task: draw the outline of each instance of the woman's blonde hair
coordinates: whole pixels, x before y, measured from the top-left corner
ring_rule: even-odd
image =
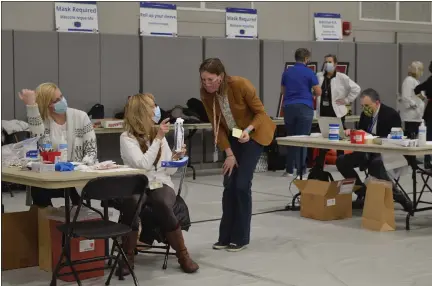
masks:
[[[36,89],[36,102],[38,106],[40,114],[43,120],[45,120],[50,116],[48,108],[52,101],[55,97],[55,92],[58,88],[56,84],[52,83],[41,83]]]
[[[408,68],[408,75],[413,77],[417,79],[420,77],[424,70],[424,67],[422,62],[418,61],[415,61],[411,63]]]
[[[124,123],[124,127],[127,132],[132,135],[137,139],[141,149],[144,154],[148,149],[147,142],[150,146],[157,135],[158,129],[154,127],[154,123],[152,119],[154,112],[155,100],[153,95],[148,93],[142,94],[140,93],[130,97],[127,103],[125,108]],[[157,157],[154,163],[155,167],[161,156],[161,150],[160,148]]]

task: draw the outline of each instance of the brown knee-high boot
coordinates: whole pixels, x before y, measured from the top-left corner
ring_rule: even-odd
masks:
[[[182,269],[186,273],[192,273],[196,272],[199,268],[198,264],[195,263],[190,257],[186,248],[181,228],[177,226],[177,229],[171,232],[166,233],[166,237],[168,241],[172,248],[176,251],[176,255],[179,263]]]
[[[127,257],[129,263],[132,269],[134,269],[134,262],[135,250],[137,242],[138,235],[138,231],[133,231],[126,236],[122,237],[123,242],[122,247]],[[125,262],[124,261],[123,266],[121,270],[119,266],[116,271],[116,276],[120,276],[120,271],[124,272],[123,273],[123,276],[126,276],[130,274],[130,272]]]

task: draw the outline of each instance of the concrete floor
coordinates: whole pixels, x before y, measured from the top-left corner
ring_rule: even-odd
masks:
[[[396,206],[397,231],[385,233],[373,232],[361,229],[361,212],[355,212],[352,219],[338,221],[322,222],[301,218],[298,212],[278,212],[258,214],[264,212],[283,209],[297,190],[293,183],[290,193],[288,187],[292,178],[283,178],[279,172],[256,173],[253,184],[253,210],[255,214],[252,220],[252,241],[247,249],[238,253],[211,250],[211,246],[217,239],[219,221],[213,221],[196,223],[185,236],[192,257],[199,263],[201,268],[197,274],[189,275],[180,272],[175,259],[170,257],[167,271],[161,269],[163,260],[161,256],[146,255],[140,254],[136,260],[136,273],[141,285],[151,286],[172,285],[191,285],[222,286],[228,285],[267,286],[282,285],[291,286],[430,286],[432,279],[431,265],[432,259],[432,212],[421,213],[412,219],[412,231],[405,231],[405,213],[400,210],[400,206]],[[188,177],[184,194],[190,210],[192,221],[200,221],[220,218],[221,212],[222,177],[218,175],[198,175],[195,181]],[[34,268],[2,272],[2,285],[45,286],[49,284],[50,274]],[[13,199],[6,193],[2,194],[6,212],[25,210],[25,193],[17,193]],[[83,285],[103,285],[107,275],[103,278],[83,281]],[[408,191],[412,190],[411,179],[409,175],[402,178],[401,183]],[[133,281],[129,277],[124,281],[112,280],[111,285],[133,285]],[[335,179],[340,179],[339,174],[330,168]],[[55,199],[55,205],[62,204],[62,199]],[[75,285],[58,281],[58,285]],[[432,199],[432,194],[426,194],[426,198]]]

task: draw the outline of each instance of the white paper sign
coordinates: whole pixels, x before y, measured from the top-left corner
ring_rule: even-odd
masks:
[[[90,2],[55,2],[55,12],[56,30],[60,32],[71,32],[94,33],[98,33],[98,12],[97,8],[96,1],[92,1]]]
[[[258,38],[257,21],[257,9],[235,8],[226,8],[226,38],[239,38],[254,39]]]
[[[342,23],[340,14],[330,13],[314,13],[315,31],[315,37],[316,41],[340,41],[343,39],[342,34]]]
[[[336,205],[336,199],[334,198],[332,199],[328,199],[327,202],[327,206],[332,206]]]
[[[176,5],[172,4],[159,3],[151,2],[140,2],[140,34],[143,35],[166,36],[177,37],[177,10]]]
[[[93,240],[81,240],[79,243],[79,251],[80,253],[84,252],[93,251],[95,250],[95,241]]]

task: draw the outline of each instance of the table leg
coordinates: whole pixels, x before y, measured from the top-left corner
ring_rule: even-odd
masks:
[[[108,203],[105,201],[103,201],[104,211],[104,219],[105,221],[109,221],[109,220]],[[105,255],[108,256],[110,255],[109,243],[109,239],[105,239]]]
[[[191,162],[192,162],[192,138],[195,134],[197,130],[198,129],[190,129],[188,133],[187,139],[188,143],[188,153],[189,159],[187,167],[192,169],[193,173],[193,180],[197,179],[196,178],[196,172],[194,167]]]
[[[300,210],[300,207],[295,205],[296,201],[298,201],[298,200],[301,195],[299,191],[293,198],[291,204],[292,205],[288,204],[285,208],[285,210],[298,211]],[[303,151],[303,147],[299,147],[300,149],[300,167],[299,165],[300,173],[300,180],[304,179],[303,178],[303,171],[304,163],[302,159],[304,150]]]
[[[414,214],[417,209],[417,182],[416,178],[417,174],[417,164],[411,164],[412,169],[412,173],[413,191],[413,205],[412,203],[413,208],[410,213],[409,211],[406,218],[406,230],[410,230],[410,217],[413,216],[414,216]]]

